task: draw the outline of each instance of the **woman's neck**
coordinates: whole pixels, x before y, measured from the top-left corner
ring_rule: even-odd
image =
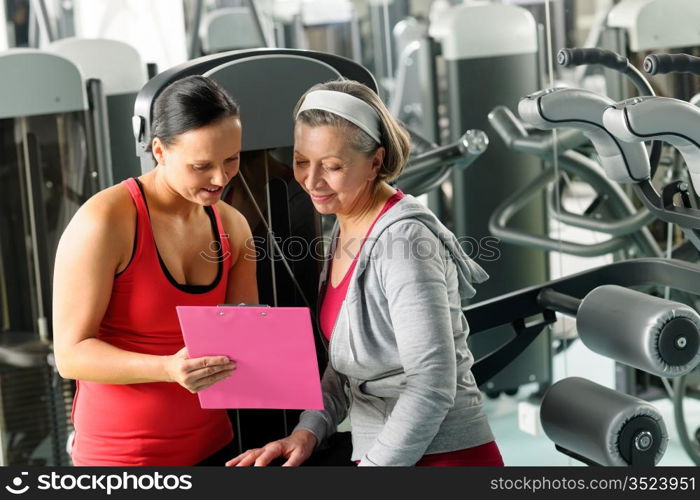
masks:
[[[170,186],[166,179],[162,168],[156,167],[155,169],[139,178],[149,195],[149,210],[167,214],[172,217],[184,220],[188,220],[193,216],[199,215],[201,210],[201,206],[186,199]]]
[[[358,204],[357,208],[350,213],[346,214],[338,214],[337,218],[339,225],[340,233],[352,237],[357,235],[358,233],[364,235],[383,208],[388,199],[396,193],[396,190],[390,186],[385,182],[380,182],[368,196],[364,203]]]

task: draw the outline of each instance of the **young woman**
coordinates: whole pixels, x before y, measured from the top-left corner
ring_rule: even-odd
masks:
[[[482,398],[471,372],[473,358],[467,346],[468,325],[461,309],[461,301],[476,294],[470,283],[486,280],[487,274],[467,257],[454,236],[426,207],[388,184],[400,175],[409,154],[409,137],[372,90],[354,81],[337,81],[315,86],[302,97],[296,108],[294,177],[308,193],[318,212],[337,216],[334,240],[322,279],[320,325],[329,343],[329,367],[323,376],[324,411],[305,411],[293,433],[288,437],[248,451],[229,461],[227,465],[265,465],[279,456],[287,458],[285,465],[298,465],[308,458],[314,449],[335,431],[337,426],[349,413],[353,444],[353,460],[362,465],[504,465],[482,408]]]
[[[61,376],[78,380],[73,412],[75,435],[71,454],[75,465],[140,465],[149,466],[223,464],[223,456],[230,457],[233,434],[225,410],[201,410],[196,393],[233,374],[235,363],[223,356],[188,358],[175,308],[180,305],[217,305],[223,303],[258,303],[254,259],[244,242],[252,235],[244,216],[219,199],[225,185],[238,173],[241,144],[241,125],[237,106],[221,87],[207,78],[195,76],[177,81],[165,89],[155,102],[151,149],[157,165],[153,171],[99,192],[81,207],[64,232],[57,251],[54,280],[53,325],[56,362]]]

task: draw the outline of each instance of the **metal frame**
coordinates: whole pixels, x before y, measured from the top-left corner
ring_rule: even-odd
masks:
[[[497,327],[510,326],[515,334],[514,339],[476,361],[472,369],[478,384],[483,384],[502,370],[549,325],[557,321],[554,311],[542,305],[539,296],[543,290],[548,289],[577,298],[582,298],[595,287],[606,284],[614,284],[630,288],[641,288],[659,286],[683,291],[693,295],[700,295],[700,266],[672,259],[646,258],[617,262],[546,283],[523,289],[470,306],[463,309],[470,326],[470,336],[478,335]]]
[[[644,226],[653,219],[654,215],[645,210],[637,211],[619,186],[607,178],[601,167],[594,161],[575,151],[565,151],[583,144],[587,139],[579,130],[567,129],[556,135],[552,133],[528,135],[523,125],[509,109],[501,106],[490,113],[489,121],[502,138],[508,147],[516,151],[535,155],[551,163],[557,151],[563,151],[557,155],[560,168],[582,178],[608,199],[611,214],[618,219],[613,222],[600,221],[567,212],[558,215],[559,219],[575,226],[614,235],[612,239],[592,244],[584,244],[562,241],[543,235],[539,235],[508,227],[508,222],[523,207],[556,179],[553,166],[544,171],[523,188],[510,196],[495,210],[489,220],[489,229],[494,235],[512,243],[587,257],[602,255],[620,250],[634,242],[644,256],[662,256],[661,251],[650,233]],[[552,211],[552,199],[548,196],[548,208],[551,213],[556,214],[556,210]]]
[[[562,206],[557,206],[557,189],[559,189],[559,199],[561,199],[561,188],[563,184],[560,179],[557,187],[550,185],[548,190],[547,197],[548,209],[552,215],[558,220],[568,225],[580,228],[612,235],[613,236],[625,236],[637,231],[649,224],[655,219],[654,215],[645,209],[637,211],[634,215],[613,221],[594,219],[588,216],[574,213],[567,210]],[[604,199],[605,195],[599,195],[593,203],[594,204]]]
[[[454,168],[466,168],[474,162],[487,148],[489,142],[485,132],[478,130],[468,130],[459,140],[445,146],[435,148],[410,158],[406,167],[396,183],[403,191],[415,194],[422,194],[436,188],[450,176]]]
[[[95,162],[99,191],[114,185],[109,130],[109,122],[107,112],[107,103],[102,81],[97,79],[88,79],[86,84],[90,108],[88,113],[91,124],[92,133],[91,133],[95,146]]]

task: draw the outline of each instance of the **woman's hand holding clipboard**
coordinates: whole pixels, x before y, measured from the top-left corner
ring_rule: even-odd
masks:
[[[225,356],[218,356],[190,357],[186,347],[184,347],[176,353],[168,357],[165,363],[165,370],[171,382],[177,383],[192,393],[197,393],[232,375],[235,370],[236,366],[235,362]]]

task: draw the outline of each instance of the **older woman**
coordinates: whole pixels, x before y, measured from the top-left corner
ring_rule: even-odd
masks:
[[[468,325],[461,309],[461,300],[475,295],[471,283],[486,280],[487,274],[465,255],[454,235],[423,205],[388,184],[400,175],[409,155],[409,137],[373,91],[354,81],[335,81],[313,87],[301,98],[296,108],[294,175],[320,213],[338,217],[333,242],[323,277],[319,325],[329,342],[329,366],[323,377],[324,411],[305,411],[291,436],[246,452],[229,461],[228,465],[265,465],[281,455],[287,459],[285,465],[298,465],[307,459],[349,413],[352,429],[353,459],[361,465],[502,465],[502,460],[482,408],[482,397],[469,370],[474,360],[467,346]]]

